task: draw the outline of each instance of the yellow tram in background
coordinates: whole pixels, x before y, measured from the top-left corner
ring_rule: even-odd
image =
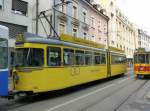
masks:
[[[66,88],[101,79],[108,78],[113,76],[125,74],[126,70],[126,56],[122,51],[110,48],[110,51],[108,51],[103,47],[105,46],[90,41],[81,39],[66,35],[61,35],[60,40],[54,39],[50,39],[44,38],[26,33],[25,34],[21,34],[17,37],[16,44],[16,57],[15,62],[16,66],[13,72],[14,89],[20,92],[29,93],[27,92],[38,93],[52,91]]]
[[[144,48],[140,48],[139,50],[138,48],[134,54],[134,73],[137,77],[142,76],[146,76],[150,75],[150,51],[146,51]]]

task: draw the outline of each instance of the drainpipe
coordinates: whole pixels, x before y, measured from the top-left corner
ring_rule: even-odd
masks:
[[[36,34],[38,34],[38,19],[39,7],[39,0],[36,0]]]

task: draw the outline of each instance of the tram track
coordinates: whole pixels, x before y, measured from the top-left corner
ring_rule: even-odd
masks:
[[[90,104],[87,106],[77,111],[84,111],[88,110],[88,108],[95,106],[95,105],[104,100],[107,98],[111,97],[112,95],[113,94],[119,91],[124,88],[130,84],[135,82],[137,80],[135,79],[133,80],[131,80],[131,81],[116,89],[111,92],[108,93],[108,94],[94,102],[95,103]],[[117,82],[116,82],[115,84],[122,84]],[[115,111],[115,110],[114,109],[114,111]]]
[[[141,85],[139,86],[133,90],[130,94],[125,96],[124,98],[123,96],[121,102],[120,99],[117,105],[114,100],[113,102],[115,103],[112,103],[111,102],[112,108],[106,108],[107,106],[105,105],[105,107],[101,108],[102,104],[104,105],[103,103],[111,103],[110,102],[107,101],[110,100],[111,100],[111,99],[116,97],[117,93],[118,93],[119,96],[119,90],[121,93],[121,90],[125,90],[123,89],[129,87],[128,85],[132,83],[135,85],[137,81],[140,81],[136,79],[135,79],[133,80],[129,83],[128,83],[125,85],[117,89],[112,92],[111,92],[104,97],[100,99],[97,101],[96,101],[88,106],[77,111],[92,111],[90,110],[96,111],[98,110],[92,110],[95,109],[96,109],[95,107],[97,107],[97,109],[99,109],[98,108],[102,110],[100,111],[118,111],[119,108],[132,96],[142,88],[148,81],[149,80],[145,80],[143,83],[139,84]],[[109,104],[107,104],[108,106],[109,107]]]
[[[22,107],[29,105],[33,103],[37,103],[36,102],[47,100],[52,98],[50,97],[49,97],[45,99],[45,96],[43,100],[43,97],[38,95],[34,95],[34,96],[19,98],[15,99],[17,100],[12,100],[8,103],[1,105],[0,106],[0,111],[2,110],[3,111],[7,111],[16,109]],[[111,83],[109,84],[116,82],[114,81],[119,81],[121,79],[122,80],[128,77],[129,76],[122,76],[124,77],[119,78],[121,77],[113,79],[112,79],[103,83],[99,83],[95,85],[101,85],[107,84]],[[88,86],[87,87],[88,89]],[[90,86],[89,87],[90,89]],[[80,92],[80,89],[79,90]],[[62,95],[63,97],[63,94]]]
[[[132,96],[136,94],[134,93],[136,93],[149,81],[147,80],[137,88],[134,92],[129,95],[128,96],[127,98],[118,105],[118,107],[115,107],[117,108],[112,111],[118,111],[119,108]]]

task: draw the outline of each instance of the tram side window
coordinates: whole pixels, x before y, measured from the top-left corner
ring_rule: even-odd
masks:
[[[48,62],[48,66],[60,66],[61,64],[61,48],[60,48],[50,47],[52,48],[48,48],[48,60],[47,58]]]
[[[92,65],[92,52],[90,52],[86,51],[85,54],[85,65]]]
[[[64,58],[63,56],[64,60],[64,64],[65,66],[69,65],[73,65],[74,63],[74,50],[68,49],[64,49],[64,56],[63,54]]]
[[[7,68],[8,64],[8,52],[7,45],[7,41],[1,41],[0,39],[0,69],[4,69]],[[5,45],[6,45],[6,46],[5,47]]]
[[[101,58],[100,53],[94,53],[94,63],[96,64],[100,64],[101,62]]]
[[[75,56],[75,60],[76,62],[75,61],[76,65],[84,65],[84,51],[76,51]]]
[[[112,64],[124,64],[126,61],[125,57],[123,56],[112,55],[112,60],[111,58]]]
[[[105,54],[101,54],[101,64],[106,64],[106,58]]]

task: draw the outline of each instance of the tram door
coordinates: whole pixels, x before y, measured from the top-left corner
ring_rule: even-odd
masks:
[[[63,61],[65,66],[68,66],[68,68],[71,68],[70,71],[71,76],[76,76],[80,74],[80,69],[79,65],[77,65],[76,59],[80,59],[77,57],[79,56],[75,54],[74,51],[75,50],[65,48],[63,51],[64,61]]]
[[[107,77],[111,77],[111,54],[108,50],[107,53]]]
[[[72,75],[76,76],[80,75],[80,68],[83,64],[84,66],[84,51],[76,50],[74,54],[74,64],[72,68]]]

